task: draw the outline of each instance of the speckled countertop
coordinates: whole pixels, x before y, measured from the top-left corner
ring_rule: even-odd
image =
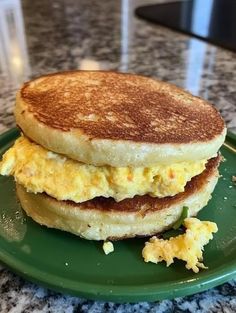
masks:
[[[209,100],[219,109],[226,122],[229,129],[236,131],[236,54],[232,52],[216,47],[135,18],[133,14],[133,9],[140,4],[146,2],[138,0],[123,1],[69,0],[35,1],[1,0],[0,5],[0,129],[1,133],[15,125],[12,113],[16,90],[23,81],[41,74],[69,69],[107,69],[138,73],[162,79],[183,87],[193,93]],[[152,303],[118,304],[89,301],[56,293],[32,284],[16,276],[2,266],[0,270],[0,312],[104,312],[236,312],[236,283],[232,281],[203,293],[192,296]]]

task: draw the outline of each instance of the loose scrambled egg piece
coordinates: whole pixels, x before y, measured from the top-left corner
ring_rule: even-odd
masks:
[[[199,268],[207,269],[202,262],[203,258],[202,252],[204,248],[202,247],[207,244],[213,237],[212,233],[214,233],[218,231],[217,225],[215,223],[207,221],[201,221],[196,218],[186,218],[184,221],[184,225],[186,228],[186,233],[176,237],[172,237],[168,240],[160,239],[156,237],[152,237],[149,242],[146,242],[142,254],[144,258],[145,262],[150,262],[157,263],[165,260],[168,266],[174,262],[174,258],[180,259],[186,261],[186,268],[190,270],[191,268],[195,273],[199,273]]]
[[[114,251],[114,247],[112,242],[108,241],[105,241],[103,244],[103,249],[105,254],[107,255],[112,252]]]
[[[22,136],[16,140],[15,145],[6,152],[0,165],[0,174],[5,175],[13,175],[16,181],[23,186],[29,191],[35,193],[40,193],[45,192],[58,200],[71,200],[77,203],[92,199],[99,196],[107,197],[111,197],[118,201],[138,195],[148,194],[154,197],[160,197],[173,196],[178,193],[183,192],[186,184],[192,177],[198,175],[204,170],[207,160],[203,160],[192,162],[183,162],[170,165],[158,165],[151,167],[140,167],[136,168],[128,167],[95,166],[82,163],[52,152],[33,142]]]

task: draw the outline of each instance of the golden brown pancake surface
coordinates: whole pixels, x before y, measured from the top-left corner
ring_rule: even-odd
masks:
[[[79,129],[91,139],[95,138],[119,140],[130,140],[134,142],[157,143],[185,143],[210,140],[223,132],[224,122],[214,107],[205,101],[186,92],[172,85],[149,78],[136,75],[111,72],[74,71],[47,75],[25,84],[21,90],[21,97],[28,106],[28,109],[39,122],[58,130],[69,131],[75,129]]]

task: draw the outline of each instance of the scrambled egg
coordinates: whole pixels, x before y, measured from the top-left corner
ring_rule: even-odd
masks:
[[[35,193],[40,193],[45,192],[58,200],[71,200],[77,203],[92,199],[99,196],[107,197],[111,197],[118,201],[138,195],[148,194],[154,197],[161,197],[172,196],[184,191],[185,185],[194,176],[198,175],[204,170],[207,160],[203,160],[192,162],[183,162],[170,165],[158,165],[151,167],[140,167],[136,168],[128,167],[95,166],[86,164],[70,159],[58,154],[51,152],[22,136],[16,140],[15,145],[6,152],[0,165],[0,174],[5,175],[13,175],[16,181],[23,186],[29,191]]]
[[[207,244],[213,237],[212,233],[214,233],[218,231],[217,225],[215,223],[207,221],[201,221],[196,218],[186,218],[184,221],[184,225],[186,228],[186,233],[182,235],[175,237],[171,237],[169,240],[159,239],[156,237],[152,237],[149,242],[146,242],[142,254],[144,258],[145,262],[150,262],[157,263],[165,260],[168,266],[174,262],[174,258],[180,259],[186,261],[186,269],[192,269],[195,273],[199,273],[199,268],[206,268],[202,262],[203,260],[202,249],[203,251],[203,246]]]
[[[114,247],[112,242],[108,241],[105,241],[103,244],[103,249],[105,254],[107,255],[112,252],[114,251]]]

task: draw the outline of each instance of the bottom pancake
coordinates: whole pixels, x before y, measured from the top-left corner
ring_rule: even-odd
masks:
[[[17,184],[17,194],[23,208],[27,214],[40,224],[70,232],[86,239],[93,240],[116,240],[138,236],[149,236],[163,231],[170,228],[179,218],[181,214],[183,206],[189,207],[189,216],[195,216],[208,202],[215,187],[219,176],[217,168],[221,157],[219,156],[208,161],[206,168],[200,175],[194,177],[185,187],[185,191],[172,197],[156,198],[149,196],[137,196],[131,199],[127,199],[117,202],[110,198],[97,198],[78,204],[71,201],[59,201],[43,193],[34,194],[28,192],[22,185]]]

